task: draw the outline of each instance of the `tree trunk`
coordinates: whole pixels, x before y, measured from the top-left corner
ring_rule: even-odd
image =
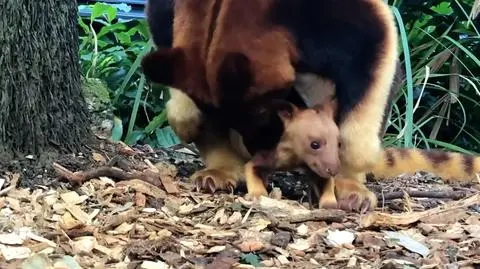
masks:
[[[0,118],[0,161],[13,157],[17,158],[30,154],[34,155],[37,159],[57,153],[75,153],[84,151],[84,145],[91,137],[88,112],[81,90],[80,71],[78,49],[77,6],[75,0],[2,0],[0,4]]]

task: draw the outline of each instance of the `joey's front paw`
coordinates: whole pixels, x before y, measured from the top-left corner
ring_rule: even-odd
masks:
[[[222,191],[226,190],[232,192],[237,187],[238,177],[237,173],[231,172],[225,170],[217,169],[210,169],[206,168],[195,173],[190,177],[196,185],[197,191],[203,190],[208,192],[213,193],[219,190]]]

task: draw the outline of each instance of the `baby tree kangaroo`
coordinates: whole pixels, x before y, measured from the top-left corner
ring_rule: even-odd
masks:
[[[348,181],[333,181],[333,177],[337,174],[340,166],[339,151],[339,129],[334,119],[337,106],[336,100],[332,99],[311,108],[299,108],[287,101],[274,101],[272,108],[277,112],[284,125],[284,131],[278,144],[272,151],[257,152],[244,167],[248,191],[248,195],[252,198],[267,194],[264,184],[269,173],[275,170],[288,170],[305,165],[310,169],[309,180],[316,195],[320,198],[319,206],[323,208],[338,208],[346,210],[356,209],[363,212],[368,205],[356,201],[359,197],[340,195],[348,189]],[[445,181],[469,182],[477,180],[480,173],[480,157],[472,155],[438,150],[410,149],[388,147],[382,149],[381,156],[377,161],[370,172],[378,179],[392,178],[401,174],[422,171],[430,172],[440,177]],[[348,197],[339,200],[335,197]]]
[[[284,125],[284,131],[277,146],[272,151],[264,151],[254,154],[252,158],[245,166],[245,178],[250,198],[257,198],[262,195],[268,195],[264,184],[269,174],[275,170],[288,170],[306,165],[314,173],[310,173],[311,182],[322,180],[324,184],[322,196],[318,188],[313,189],[320,198],[319,204],[323,207],[336,207],[336,201],[333,182],[330,178],[337,174],[340,168],[339,149],[339,129],[334,120],[334,114],[337,104],[335,99],[326,101],[322,104],[306,109],[301,109],[286,101],[275,100],[271,108],[276,111]],[[313,186],[319,186],[316,182]]]

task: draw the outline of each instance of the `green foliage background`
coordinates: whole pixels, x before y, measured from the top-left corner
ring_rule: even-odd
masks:
[[[473,119],[480,117],[478,108],[480,88],[480,36],[478,18],[475,26],[471,19],[474,0],[441,1],[437,0],[391,0],[387,1],[396,17],[401,39],[401,57],[407,77],[396,97],[387,132],[384,138],[385,145],[404,147],[416,147],[427,148],[438,147],[456,151],[469,152],[480,152],[480,122]],[[97,3],[89,8],[93,8],[91,18],[79,18],[80,36],[80,54],[83,73],[86,79],[95,78],[105,82],[109,91],[112,107],[116,116],[112,138],[124,141],[128,144],[147,143],[155,147],[169,146],[180,142],[166,122],[165,103],[168,99],[168,92],[166,88],[158,85],[148,85],[139,69],[140,58],[153,47],[145,20],[118,20],[117,15],[118,10],[129,11],[130,7],[124,4],[116,5]]]

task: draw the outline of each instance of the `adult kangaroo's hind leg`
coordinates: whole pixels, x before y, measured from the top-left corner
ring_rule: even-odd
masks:
[[[178,90],[170,88],[171,98],[166,104],[168,121],[173,129],[182,141],[187,143],[194,142],[199,150],[202,159],[206,166],[206,168],[196,172],[190,178],[195,181],[198,189],[206,190],[212,192],[219,190],[232,190],[237,186],[237,182],[243,177],[243,170],[245,162],[232,148],[229,139],[228,132],[219,129],[201,112],[193,101],[185,94]]]

